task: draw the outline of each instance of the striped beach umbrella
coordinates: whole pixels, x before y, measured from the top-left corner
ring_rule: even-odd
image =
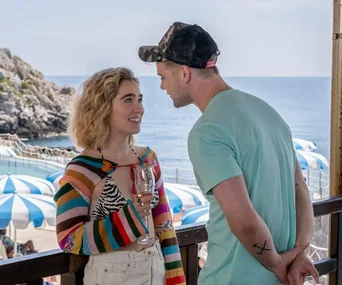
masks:
[[[62,177],[64,173],[64,170],[60,170],[62,171],[58,171],[48,175],[45,179],[52,183],[55,189],[58,190],[60,188],[59,183],[59,182]]]
[[[296,154],[302,170],[306,170],[307,168],[320,170],[318,169],[324,169],[325,167],[329,167],[329,163],[328,161],[323,155],[313,152],[298,150],[296,150]]]
[[[199,207],[194,207],[186,210],[183,215],[181,221],[181,225],[185,225],[190,224],[201,222],[206,222],[209,218],[209,206],[197,206]]]
[[[0,176],[0,194],[4,194],[15,193],[21,194],[25,193],[30,194],[41,194],[51,196],[56,192],[52,184],[44,179],[39,178],[31,176],[23,175],[19,175],[7,174]]]
[[[0,158],[3,157],[15,157],[16,155],[12,148],[3,146],[0,146]]]
[[[31,221],[35,227],[41,227],[45,220],[49,226],[56,226],[56,205],[51,197],[43,195],[29,194],[0,194],[0,228],[6,228],[11,221],[16,229],[26,229],[28,225]]]
[[[293,144],[295,149],[298,150],[310,151],[314,151],[318,148],[317,147],[316,143],[306,140],[295,138],[293,138]]]
[[[164,183],[164,187],[170,206],[172,214],[177,214],[181,213],[189,208],[197,206],[209,205],[208,201],[205,197],[200,190],[198,186],[180,184],[170,183]]]

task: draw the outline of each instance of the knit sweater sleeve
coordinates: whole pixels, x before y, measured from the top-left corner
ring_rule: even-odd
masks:
[[[111,213],[103,219],[89,220],[89,212],[92,194],[97,183],[102,179],[98,175],[83,167],[78,165],[69,165],[60,181],[60,188],[55,195],[54,199],[57,206],[57,228],[56,226],[57,239],[60,247],[63,251],[81,255],[91,255],[116,250],[133,242],[138,238],[147,233],[148,231],[135,209],[131,200],[117,212]]]
[[[156,181],[156,185],[158,190],[159,198],[159,203],[152,211],[155,229],[156,234],[160,240],[165,262],[166,278],[166,285],[177,285],[186,284],[186,281],[183,268],[178,242],[175,230],[173,226],[171,214],[166,194],[164,189],[160,166],[158,159],[155,153],[151,149],[151,151],[147,158],[153,163],[155,172]]]

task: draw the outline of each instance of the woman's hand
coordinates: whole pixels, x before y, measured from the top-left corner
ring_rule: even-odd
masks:
[[[141,218],[143,218],[150,215],[151,213],[151,202],[154,198],[155,197],[151,194],[146,194],[148,195],[145,195],[140,198],[139,198],[135,195],[133,198],[133,204],[138,213]]]

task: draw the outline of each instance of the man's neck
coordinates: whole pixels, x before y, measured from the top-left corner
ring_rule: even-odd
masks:
[[[202,113],[204,112],[212,98],[218,93],[223,91],[233,89],[222,79],[223,78],[219,76],[217,77],[199,80],[197,84],[194,86],[196,86],[192,92],[193,103],[199,108]]]

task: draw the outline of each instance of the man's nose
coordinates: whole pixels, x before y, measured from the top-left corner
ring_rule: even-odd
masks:
[[[160,88],[163,90],[165,90],[164,82],[161,82]]]

